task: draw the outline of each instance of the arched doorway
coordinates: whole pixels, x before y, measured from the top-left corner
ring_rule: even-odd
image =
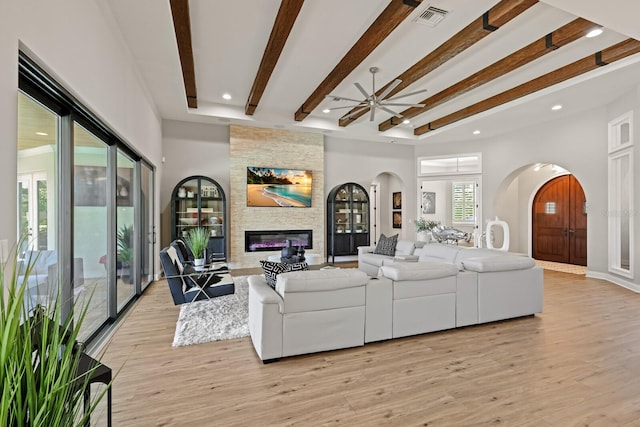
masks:
[[[573,175],[563,175],[550,180],[541,187],[534,197],[532,209],[532,254],[535,259],[587,266],[587,225],[586,200],[584,192],[580,184]]]

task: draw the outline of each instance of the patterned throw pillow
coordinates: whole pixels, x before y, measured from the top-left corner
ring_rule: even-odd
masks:
[[[276,262],[261,260],[260,263],[263,269],[266,281],[268,285],[275,289],[276,282],[278,274],[285,272],[287,264]]]
[[[298,271],[304,271],[309,270],[308,264],[305,262],[301,262],[297,263],[291,263],[285,264],[286,267],[285,272]]]
[[[394,256],[398,237],[398,234],[388,237],[383,234],[381,234],[380,238],[374,251],[374,254],[377,254],[390,256]]]

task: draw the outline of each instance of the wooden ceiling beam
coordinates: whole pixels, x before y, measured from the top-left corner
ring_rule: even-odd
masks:
[[[282,0],[268,41],[266,47],[245,107],[245,114],[249,115],[253,115],[265,90],[272,73],[275,67],[303,4],[305,0]]]
[[[481,16],[476,19],[425,57],[381,88],[375,93],[378,97],[396,78],[403,81],[398,86],[388,94],[387,98],[391,97],[403,90],[456,56],[537,3],[539,0],[503,0]],[[339,119],[339,126],[347,126],[369,111],[366,107],[360,112],[355,113],[353,109]]]
[[[187,104],[189,108],[197,108],[197,94],[194,62],[191,33],[189,9],[189,4],[188,0],[170,0],[170,4],[174,27],[184,83]]]
[[[587,34],[596,24],[582,18],[578,18],[543,37],[531,43],[525,47],[507,56],[432,96],[416,103],[417,104],[424,104],[424,107],[414,107],[408,108],[401,112],[403,119],[392,117],[379,124],[379,131],[386,131],[402,123],[402,120],[412,118],[424,113],[433,108],[468,92],[497,78],[505,75],[557,49],[581,38]]]
[[[401,23],[414,11],[415,7],[419,6],[422,0],[392,0],[389,4],[347,53],[294,114],[294,120],[299,121],[304,120],[325,98],[335,88]]]
[[[633,39],[628,39],[610,47],[560,68],[530,81],[491,97],[458,111],[414,129],[414,135],[421,135],[498,106],[562,82],[629,56],[640,52],[640,41]]]

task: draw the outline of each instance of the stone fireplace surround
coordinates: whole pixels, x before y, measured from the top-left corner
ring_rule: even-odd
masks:
[[[259,261],[268,257],[271,252],[258,251],[246,252],[245,247],[245,231],[258,230],[272,231],[284,230],[312,230],[312,251],[324,259],[326,228],[325,220],[324,165],[324,135],[279,129],[272,129],[233,125],[229,126],[230,154],[230,171],[229,226],[229,253],[228,260],[230,268],[252,268],[260,266]],[[248,166],[311,170],[313,175],[311,208],[276,207],[247,207],[247,188],[246,175]]]

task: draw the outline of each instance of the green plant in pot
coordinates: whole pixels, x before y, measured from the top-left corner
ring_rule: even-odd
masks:
[[[185,243],[189,246],[194,256],[194,265],[203,265],[205,261],[205,251],[208,245],[209,241],[209,233],[206,228],[200,227],[189,230],[188,234],[185,239]]]
[[[134,240],[133,224],[129,225],[125,224],[118,229],[116,237],[117,243],[117,249],[118,253],[117,258],[121,265],[120,265],[122,280],[126,283],[130,283],[130,268],[133,257],[133,238]]]
[[[78,371],[83,348],[76,342],[88,305],[83,308],[75,320],[72,313],[64,319],[62,312],[62,293],[58,290],[56,300],[43,305],[38,305],[30,312],[28,306],[32,305],[27,279],[36,259],[27,259],[21,269],[24,279],[18,278],[17,257],[13,251],[13,272],[7,271],[7,263],[0,264],[0,283],[4,297],[0,299],[0,394],[0,426],[83,426],[108,388],[96,396],[83,411],[83,394],[89,375],[84,375]]]

